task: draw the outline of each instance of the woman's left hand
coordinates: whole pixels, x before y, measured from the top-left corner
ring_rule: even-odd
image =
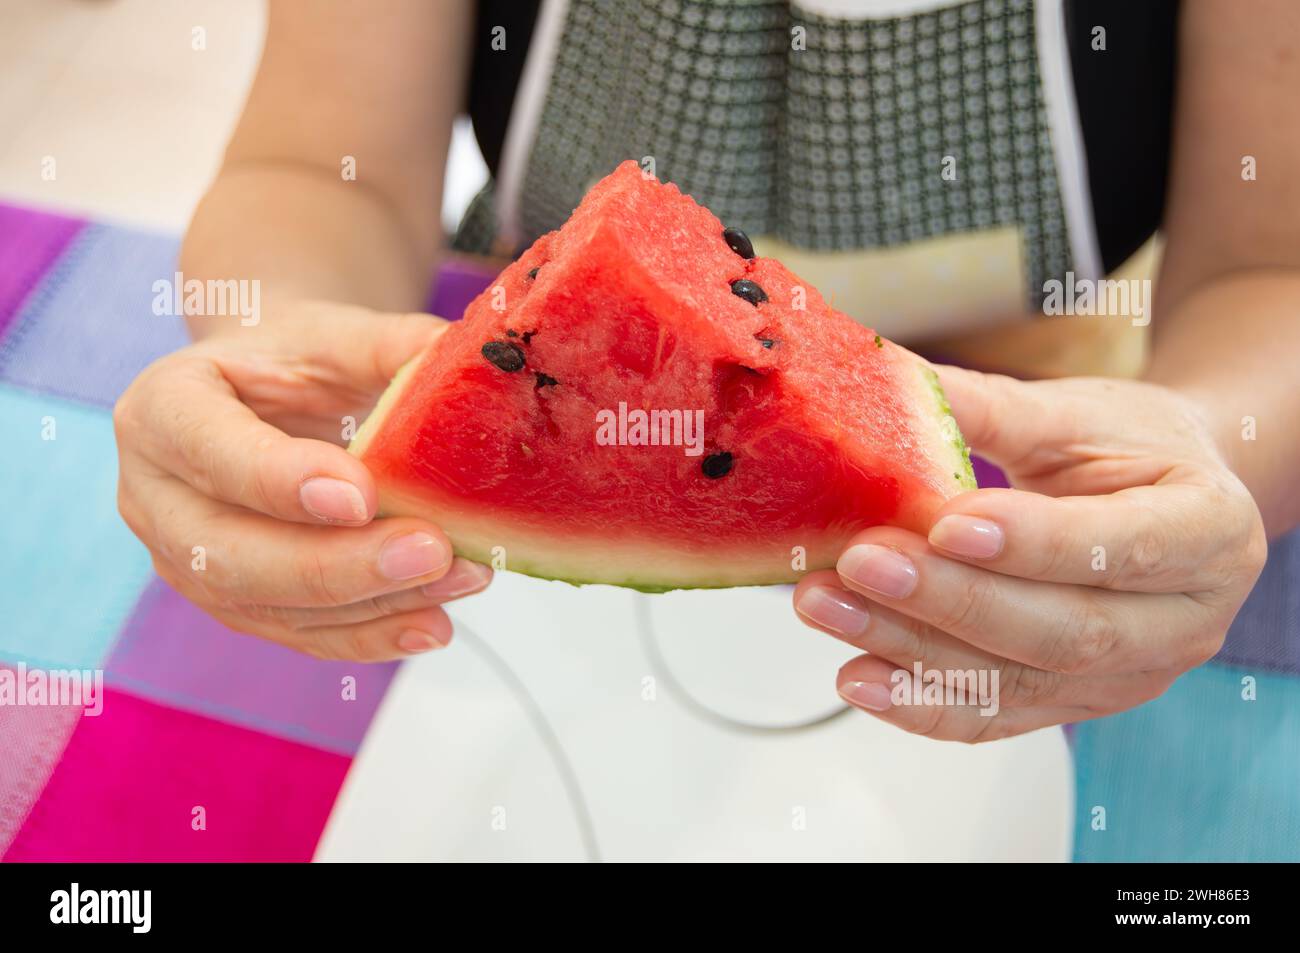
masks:
[[[1122,711],[1161,695],[1180,674],[1212,658],[1265,563],[1266,539],[1259,511],[1245,487],[1227,467],[1196,404],[1171,389],[1137,382],[1082,378],[1030,383],[943,366],[938,369],[962,431],[976,452],[1002,466],[1016,489],[981,489],[957,496],[940,509],[927,538],[902,529],[878,526],[857,534],[834,570],[811,573],[795,588],[795,610],[803,621],[868,653],[848,662],[838,673],[838,691],[848,702],[906,730],[940,739],[979,742]],[[943,672],[948,685],[974,669],[996,688],[991,701],[968,698],[966,704],[927,704],[913,673],[918,662],[924,672]]]

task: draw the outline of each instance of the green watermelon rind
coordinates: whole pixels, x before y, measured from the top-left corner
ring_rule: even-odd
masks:
[[[949,441],[961,462],[961,470],[953,472],[953,476],[964,490],[973,490],[978,488],[970,458],[971,451],[955,422],[955,418],[936,371],[930,365],[923,365],[927,383],[932,391],[935,399],[941,428],[945,419],[953,418],[952,436]]]
[[[620,582],[569,579],[521,569],[510,566],[509,571],[536,579],[562,583],[579,588],[592,585],[605,585],[632,590],[645,594],[656,595],[679,590],[697,590],[743,588],[730,584],[708,585],[667,585],[647,584],[629,580]],[[773,583],[765,585],[780,585],[784,583]]]
[[[611,579],[589,579],[563,575],[555,570],[549,570],[531,561],[521,562],[516,559],[507,562],[501,569],[512,573],[550,582],[556,582],[576,587],[595,586],[611,586],[638,591],[647,594],[660,594],[681,590],[713,590],[763,587],[795,584],[796,579],[766,581],[677,583],[672,584],[648,583],[629,575],[618,581]],[[453,541],[453,548],[455,555],[470,561],[492,566],[494,561],[492,555],[480,547],[472,545],[461,546]]]

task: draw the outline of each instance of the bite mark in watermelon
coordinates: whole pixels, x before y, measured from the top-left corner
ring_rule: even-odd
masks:
[[[593,188],[561,229],[540,238],[425,351],[402,369],[351,445],[377,478],[381,513],[424,516],[443,527],[460,555],[486,563],[501,554],[512,571],[578,583],[607,583],[652,591],[790,582],[807,570],[831,567],[854,532],[882,523],[926,532],[935,512],[950,497],[976,486],[967,455],[933,371],[925,361],[838,312],[776,260],[753,256],[748,240],[673,186],[660,184],[628,160]],[[598,443],[598,430],[621,406],[633,410],[703,414],[703,446]]]

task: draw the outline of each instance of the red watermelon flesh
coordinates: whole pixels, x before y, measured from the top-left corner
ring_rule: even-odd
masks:
[[[352,444],[377,479],[382,513],[426,516],[444,529],[461,555],[541,577],[655,590],[790,582],[805,571],[832,566],[847,540],[865,526],[888,523],[924,532],[943,501],[975,485],[964,446],[929,364],[828,306],[818,293],[774,259],[742,257],[724,240],[722,223],[674,186],[660,184],[629,160],[591,189],[564,227],[539,239],[420,356],[404,367]],[[744,278],[760,287],[767,300],[741,297],[731,284]],[[636,427],[640,410],[655,427]],[[691,428],[702,412],[702,439]]]

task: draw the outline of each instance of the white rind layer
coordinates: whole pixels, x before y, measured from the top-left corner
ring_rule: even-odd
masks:
[[[366,450],[392,410],[396,407],[402,394],[413,376],[417,367],[422,363],[429,350],[437,346],[438,338],[424,351],[404,364],[384,391],[376,405],[357,432],[348,447],[349,452],[362,459]]]
[[[578,584],[611,584],[650,592],[692,588],[721,588],[797,582],[806,568],[831,568],[852,533],[848,531],[765,540],[760,548],[751,543],[729,545],[715,540],[702,540],[694,549],[638,536],[634,528],[621,531],[615,526],[598,533],[534,526],[482,512],[471,513],[423,495],[406,494],[390,486],[380,488],[380,512],[421,516],[435,522],[452,541],[457,555],[501,569]]]

